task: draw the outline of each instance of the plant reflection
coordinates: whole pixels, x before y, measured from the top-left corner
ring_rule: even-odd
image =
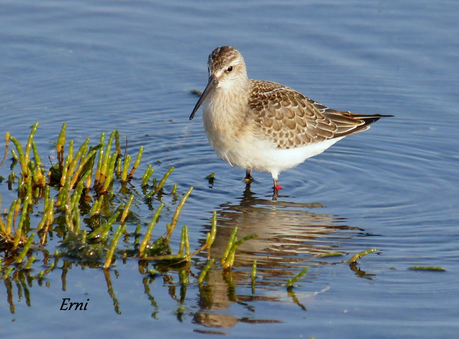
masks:
[[[113,288],[109,271],[105,270],[104,271],[104,276],[106,281],[107,287],[107,291],[111,298],[113,302],[114,309],[117,314],[121,314],[121,312],[119,306],[119,302],[116,297],[114,292]]]

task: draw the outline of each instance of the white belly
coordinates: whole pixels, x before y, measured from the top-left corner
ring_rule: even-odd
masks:
[[[220,158],[228,162],[230,165],[239,167],[247,170],[251,170],[267,172],[277,176],[280,172],[294,167],[302,163],[308,158],[320,154],[342,138],[336,138],[327,140],[323,142],[315,143],[305,146],[288,149],[280,149],[275,147],[275,145],[266,140],[261,140],[252,135],[240,136],[238,138],[234,137],[220,135],[206,129],[207,135],[210,143]]]

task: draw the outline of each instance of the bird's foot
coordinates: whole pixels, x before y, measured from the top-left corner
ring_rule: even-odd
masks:
[[[274,189],[273,192],[272,201],[277,201],[279,191],[278,189]]]

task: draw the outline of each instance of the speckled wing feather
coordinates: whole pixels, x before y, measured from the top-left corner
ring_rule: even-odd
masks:
[[[362,115],[330,109],[292,89],[279,84],[267,81],[251,80],[252,87],[249,102],[249,109],[258,128],[281,149],[286,149],[298,147],[338,137],[342,137],[368,129],[369,124],[379,119],[382,115]]]

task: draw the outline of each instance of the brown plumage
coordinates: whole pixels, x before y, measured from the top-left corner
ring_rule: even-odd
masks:
[[[271,139],[276,143],[278,148],[287,149],[325,141],[324,140],[347,136],[368,129],[370,124],[380,119],[384,115],[363,115],[331,109],[315,101],[292,89],[277,83],[251,79],[251,92],[248,103],[249,109],[248,114],[252,114],[254,121],[267,138]]]

